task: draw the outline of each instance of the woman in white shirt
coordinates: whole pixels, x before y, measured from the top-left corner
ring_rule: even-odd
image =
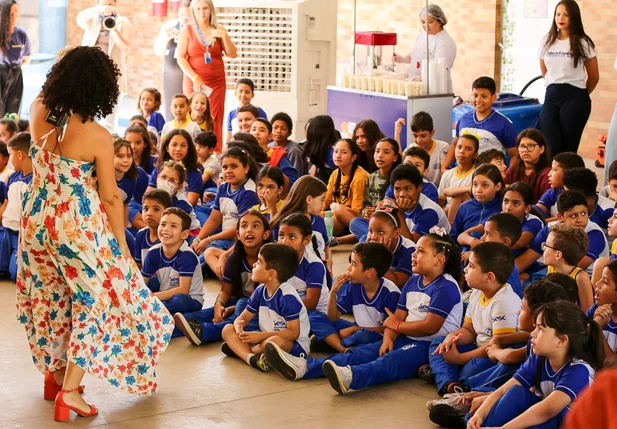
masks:
[[[426,60],[427,56],[427,31],[428,33],[428,48],[430,61],[435,61],[439,58],[445,58],[448,75],[448,93],[453,91],[451,76],[451,71],[456,56],[457,48],[456,44],[452,38],[444,28],[448,21],[442,9],[438,5],[432,4],[422,9],[419,15],[422,26],[422,29],[417,36],[412,52],[407,56],[397,56],[397,61],[403,63],[410,63],[408,77],[415,78],[419,78],[421,73],[421,66],[422,60]]]
[[[589,95],[595,88],[599,80],[598,62],[594,44],[590,37],[585,33],[578,4],[573,0],[562,0],[556,6],[553,23],[549,32],[542,40],[539,53],[541,70],[545,80],[546,90],[545,100],[540,116],[540,127],[546,138],[552,156],[565,152],[577,152],[582,134],[591,112],[591,100]]]
[[[191,17],[189,9],[190,5],[190,0],[183,0],[180,5],[178,11],[178,19],[173,19],[164,23],[160,31],[154,46],[154,51],[157,56],[164,56],[163,77],[162,76],[163,90],[162,111],[165,121],[170,121],[173,117],[170,111],[171,100],[175,94],[179,94],[183,92],[182,86],[184,73],[178,65],[176,51],[179,35],[182,28],[191,21]]]

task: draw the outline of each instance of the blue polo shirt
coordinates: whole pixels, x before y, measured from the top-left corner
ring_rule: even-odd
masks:
[[[0,64],[13,68],[19,67],[23,61],[23,56],[31,56],[31,45],[28,37],[25,31],[19,27],[16,26],[14,31],[11,36],[9,44],[9,48],[5,53],[0,50]]]

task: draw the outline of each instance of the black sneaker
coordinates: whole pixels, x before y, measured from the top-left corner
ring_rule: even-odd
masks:
[[[193,319],[186,319],[182,313],[174,313],[174,320],[176,325],[189,341],[193,344],[197,346],[201,345],[202,331],[201,323]]]
[[[452,407],[444,404],[440,404],[433,407],[430,412],[429,417],[432,422],[438,425],[446,428],[459,429],[466,429],[466,424],[464,418],[459,412]]]
[[[330,237],[328,242],[327,245],[329,247],[335,247],[339,245],[340,244],[336,237]]]
[[[223,342],[221,345],[221,352],[225,354],[226,356],[234,358],[238,358],[238,356],[236,354],[229,346],[226,342]]]
[[[430,364],[426,364],[421,366],[418,370],[418,378],[430,384],[435,384],[435,377],[432,371]]]

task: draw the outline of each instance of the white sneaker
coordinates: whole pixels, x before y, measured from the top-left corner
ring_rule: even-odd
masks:
[[[345,395],[349,391],[353,376],[352,371],[350,366],[340,367],[330,360],[326,360],[322,365],[322,369],[332,388],[342,395]]]
[[[429,412],[437,405],[443,404],[451,407],[460,413],[465,414],[469,411],[470,407],[466,404],[462,404],[458,403],[458,399],[464,395],[464,392],[457,392],[444,395],[442,399],[437,399],[426,402],[426,407]]]
[[[266,344],[264,354],[270,367],[275,370],[286,378],[291,381],[295,381],[302,378],[307,373],[308,369],[307,360],[301,357],[297,357],[290,354],[281,349],[277,344],[271,342]]]

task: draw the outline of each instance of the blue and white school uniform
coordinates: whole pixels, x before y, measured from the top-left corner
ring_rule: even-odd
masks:
[[[122,179],[116,182],[121,194],[121,197],[124,204],[128,204],[133,197],[136,189],[136,180],[132,180],[125,174]]]
[[[459,207],[454,220],[450,234],[455,243],[459,235],[468,229],[484,223],[494,214],[502,212],[502,199],[497,196],[487,203],[480,203],[474,198],[465,202]]]
[[[280,159],[276,167],[278,167],[284,175],[288,178],[290,183],[290,188],[293,184],[298,178],[298,173],[285,153]],[[259,163],[260,169],[269,164],[267,163]]]
[[[129,203],[129,222],[133,221],[137,213],[140,213],[142,209],[142,204],[143,196],[147,190],[148,184],[150,178],[148,174],[139,166],[137,166],[138,175],[136,180],[134,193],[133,197]]]
[[[587,232],[589,245],[586,254],[589,257],[594,261],[587,269],[588,274],[592,275],[593,268],[596,260],[600,257],[609,257],[609,248],[607,240],[602,230],[598,225],[589,220],[584,232]],[[536,236],[529,248],[540,255],[534,268],[530,268],[531,272],[537,272],[539,267],[541,269],[545,266],[543,256],[543,252],[541,247],[542,243],[546,242],[548,236],[550,232],[550,227],[559,221],[549,222],[545,227],[544,226]]]
[[[570,360],[555,372],[546,358],[534,354],[526,360],[513,377],[521,385],[512,387],[497,402],[490,411],[482,426],[500,427],[517,417],[550,395],[553,391],[559,391],[567,395],[573,403],[582,391],[593,382],[595,371],[589,364],[581,360]],[[570,407],[569,405],[558,414],[544,423],[533,427],[545,429],[557,429],[561,426]],[[541,372],[539,387],[537,383],[539,370]],[[535,387],[535,394],[529,390]]]
[[[269,295],[265,285],[260,285],[248,301],[246,310],[253,314],[258,315],[259,319],[259,330],[262,332],[276,332],[287,329],[287,323],[295,320],[299,320],[300,330],[299,336],[294,343],[290,353],[295,356],[308,355],[310,346],[309,338],[310,326],[307,311],[295,288],[289,282],[283,282],[271,297]]]
[[[194,208],[189,201],[186,191],[181,190],[172,197],[172,207],[180,208],[184,211],[189,215],[191,219],[190,230],[192,236],[196,236],[201,227],[199,220],[197,218]]]
[[[505,116],[499,112],[493,109],[489,116],[482,120],[478,120],[475,111],[467,113],[460,118],[456,126],[456,137],[460,138],[462,135],[469,134],[476,136],[479,141],[479,147],[478,154],[491,149],[496,149],[507,155],[507,150],[516,146],[516,141],[518,134],[512,122]]]
[[[150,234],[150,227],[145,227],[140,229],[135,236],[135,253],[134,258],[135,262],[142,264],[151,248],[161,243],[158,237],[155,241],[151,241]]]
[[[596,198],[596,203],[594,207],[594,211],[589,214],[589,219],[605,230],[608,228],[608,220],[612,217],[614,212],[615,202],[609,199],[598,194]]]
[[[328,244],[329,239],[326,228],[324,218],[318,215],[310,215],[312,227],[312,231],[317,243],[317,249],[320,255],[316,255],[319,259],[324,260],[326,259],[326,252],[325,250]],[[315,250],[311,241],[305,247],[305,251],[315,255]],[[278,238],[279,225],[272,227],[272,235],[275,239]]]
[[[256,193],[256,183],[248,177],[247,180],[234,191],[228,183],[224,183],[220,186],[214,201],[213,209],[217,210],[221,213],[222,219],[221,229],[224,231],[230,229],[235,229],[238,218],[245,212],[261,202]],[[233,244],[233,240],[215,240],[206,247],[213,247],[225,250],[229,249]]]
[[[602,332],[609,346],[613,352],[617,352],[617,323],[611,317],[607,324],[603,327]],[[594,314],[599,305],[593,304],[587,312],[587,316],[591,319],[593,319]]]
[[[153,111],[148,119],[148,126],[156,129],[158,134],[160,134],[166,122],[164,116],[160,113],[157,111]]]
[[[9,272],[11,280],[16,280],[17,270],[17,261],[16,257],[22,212],[21,208],[23,201],[23,196],[32,180],[32,173],[25,175],[21,172],[14,172],[9,177],[6,187],[6,199],[8,199],[7,205],[2,218],[2,226],[4,231],[4,235],[0,244],[0,271]]]
[[[150,155],[150,157],[146,160],[146,164],[144,165],[140,165],[137,167],[141,167],[150,177],[152,174],[156,169],[156,165],[158,161],[158,157],[155,155]],[[158,174],[158,171],[155,177],[155,179]],[[156,187],[156,184],[154,184],[153,187]]]
[[[413,241],[403,236],[399,236],[398,242],[393,254],[390,270],[396,273],[403,273],[411,277],[413,275],[412,271],[411,260],[412,255],[415,251],[416,245]]]
[[[200,310],[203,303],[203,278],[200,264],[197,256],[185,241],[177,252],[171,258],[167,258],[163,251],[163,245],[160,243],[152,247],[144,259],[142,266],[142,274],[145,278],[149,279],[156,275],[160,284],[159,289],[152,292],[163,292],[180,286],[180,279],[184,277],[191,277],[191,284],[188,294],[177,294],[168,300],[162,301],[172,315],[178,312],[182,313]]]
[[[439,203],[439,195],[438,190],[435,184],[431,182],[424,178],[423,177],[423,181],[421,193],[429,198],[429,199],[437,204]],[[385,196],[386,198],[395,199],[393,190],[392,185],[389,185],[386,190]]]
[[[356,390],[361,388],[416,376],[418,368],[429,361],[429,345],[434,338],[442,337],[459,329],[463,308],[460,290],[457,281],[448,274],[443,274],[427,285],[423,284],[424,277],[418,274],[411,277],[403,288],[397,304],[397,310],[407,311],[405,322],[415,322],[425,320],[430,312],[446,319],[437,334],[425,337],[417,337],[400,335],[394,343],[393,350],[380,358],[379,353],[382,341],[356,347],[344,354],[337,354],[321,359],[308,358],[309,369],[303,378],[314,378],[323,376],[322,365],[325,360],[331,360],[339,366],[350,365],[353,373],[351,388]]]
[[[194,192],[200,195],[202,194],[203,186],[203,180],[201,171],[198,169],[193,170],[186,170],[186,179],[183,188],[188,193]],[[148,185],[149,187],[156,188],[158,184],[156,184],[159,172],[159,170],[155,167],[150,175],[150,179]]]
[[[239,130],[237,122],[237,112],[238,108],[229,111],[227,121],[227,130],[233,134],[237,133]],[[259,116],[267,120],[267,114],[262,108],[255,106],[259,112]]]
[[[414,232],[423,235],[428,234],[430,229],[436,225],[446,230],[446,232],[450,232],[451,228],[450,224],[445,213],[441,207],[422,194],[420,194],[418,202],[413,210],[405,212],[405,221],[408,228],[412,233]]]
[[[326,269],[322,261],[312,253],[305,252],[300,262],[295,276],[287,280],[296,290],[303,301],[306,297],[308,289],[314,288],[320,290],[320,297],[315,310],[309,310],[309,316],[313,311],[325,314],[327,313],[329,291],[326,279]]]
[[[493,335],[498,335],[516,332],[518,323],[518,312],[521,307],[521,299],[513,290],[510,285],[505,284],[489,300],[480,290],[474,289],[470,297],[464,323],[471,324],[476,335],[475,343],[464,345],[458,345],[459,352],[463,353],[483,346],[489,343]],[[432,354],[446,337],[439,337],[432,342],[430,348],[430,362],[432,371],[435,376],[437,387],[440,392],[447,382],[459,382],[466,383],[469,378],[495,365],[489,358],[476,358],[461,366],[447,363],[441,354]]]
[[[556,217],[557,213],[558,213],[557,208],[557,200],[559,196],[564,190],[561,188],[551,188],[545,192],[540,198],[537,204],[541,204],[545,207],[550,211],[550,217]],[[541,213],[545,213],[544,210],[537,208]]]
[[[248,300],[255,290],[255,282],[251,280],[252,267],[246,258],[243,258],[240,265],[240,280],[242,284],[242,295],[239,297],[233,297],[226,303],[226,307],[235,306],[235,310],[233,314],[221,322],[214,323],[214,306],[195,312],[183,314],[186,319],[193,319],[199,322],[201,326],[201,343],[205,344],[222,340],[222,331],[225,326],[233,323],[238,316],[243,312],[246,307]],[[233,268],[232,263],[233,257],[233,253],[226,263],[222,279],[223,283],[233,285]],[[248,327],[252,327],[254,320],[257,324],[257,320],[253,319]]]

